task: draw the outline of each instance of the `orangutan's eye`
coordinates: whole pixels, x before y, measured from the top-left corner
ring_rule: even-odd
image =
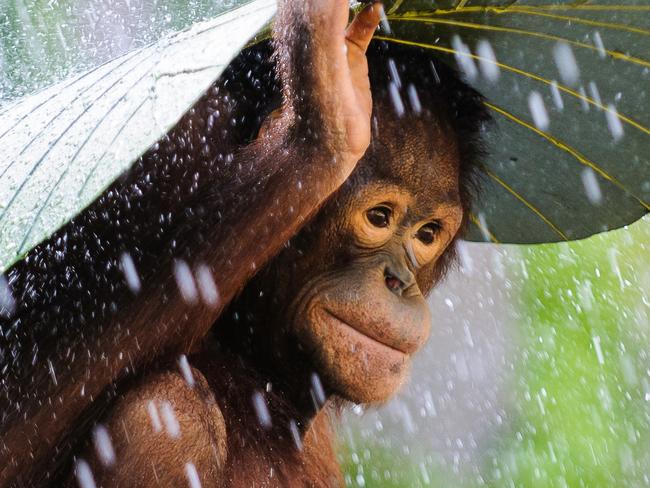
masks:
[[[417,231],[416,235],[417,239],[426,245],[432,244],[437,234],[440,230],[441,226],[439,222],[431,222],[424,225]]]
[[[378,206],[371,209],[366,212],[366,216],[369,222],[375,227],[384,228],[389,226],[392,213],[391,209],[385,206]]]

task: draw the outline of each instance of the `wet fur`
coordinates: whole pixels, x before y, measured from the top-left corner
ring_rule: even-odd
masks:
[[[238,149],[252,141],[266,115],[279,104],[280,92],[269,62],[269,46],[250,49],[231,64],[224,78],[184,117],[166,139],[151,150],[91,206],[8,271],[7,276],[19,308],[10,320],[0,319],[3,381],[0,406],[2,412],[0,454],[6,463],[0,473],[0,486],[41,486],[69,479],[73,449],[81,449],[95,420],[108,414],[123,401],[128,407],[130,390],[138,394],[137,385],[146,385],[153,360],[161,367],[180,351],[200,350],[203,335],[223,310],[188,306],[178,299],[171,270],[175,258],[196,262],[215,250],[214,243],[232,240],[249,243],[235,263],[226,256],[217,256],[222,271],[233,284],[221,287],[225,305],[289,239],[280,235],[263,245],[252,236],[230,232],[248,216],[228,211],[245,207],[250,214],[267,211],[254,201],[246,205],[252,189],[266,185],[277,171],[273,147],[248,157]],[[225,456],[222,474],[232,487],[268,483],[271,467],[280,479],[311,485],[340,480],[332,449],[327,414],[319,414],[308,434],[304,452],[289,447],[290,435],[261,432],[251,420],[251,408],[240,417],[239,405],[250,405],[251,386],[259,388],[261,373],[251,363],[211,362],[196,358],[205,380],[199,402],[214,397],[224,421],[213,425],[213,435],[206,442],[216,443],[219,456]],[[444,73],[439,92],[422,105],[446,108],[444,115],[460,138],[464,205],[468,206],[479,125],[486,119],[479,97],[440,65]],[[417,59],[427,58],[423,52],[377,43],[369,56],[376,69],[372,70],[374,96],[386,96],[388,73],[381,59],[394,56],[405,74],[404,83],[418,83],[421,92],[432,85],[432,77],[406,69]],[[136,296],[127,288],[119,262],[123,251],[132,255],[145,286]],[[278,426],[297,416],[285,399],[270,399]],[[168,369],[161,369],[170,397],[182,398],[183,387]],[[427,289],[439,278],[452,253],[429,273]],[[134,463],[144,463],[151,446],[144,445]],[[231,311],[245,306],[250,297],[244,292]],[[282,359],[290,368],[300,364],[295,357]],[[309,144],[309,137],[294,142],[299,148]],[[301,158],[295,159],[296,168],[305,163]],[[211,117],[219,107],[221,119]],[[218,447],[225,437],[225,448]]]

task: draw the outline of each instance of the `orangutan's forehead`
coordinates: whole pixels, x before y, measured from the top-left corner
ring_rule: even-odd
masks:
[[[433,205],[458,199],[458,172],[459,164],[456,137],[448,128],[431,118],[405,118],[396,120],[384,118],[384,122],[378,125],[373,135],[373,142],[369,151],[369,162],[373,165],[377,175],[403,187],[417,197],[418,201],[425,205]]]

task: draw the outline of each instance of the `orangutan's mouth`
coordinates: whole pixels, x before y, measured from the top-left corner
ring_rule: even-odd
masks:
[[[323,309],[326,314],[339,326],[344,328],[354,337],[360,340],[360,342],[370,343],[371,346],[375,347],[379,346],[385,348],[394,353],[396,353],[402,356],[409,356],[411,352],[397,348],[361,331],[360,328],[356,327],[352,324],[344,320],[330,310],[328,309]]]

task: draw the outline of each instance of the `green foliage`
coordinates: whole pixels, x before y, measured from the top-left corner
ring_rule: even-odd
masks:
[[[520,350],[518,396],[515,406],[517,420],[503,436],[501,446],[493,455],[487,471],[490,486],[570,487],[579,486],[635,486],[642,481],[647,464],[648,418],[647,396],[650,392],[647,375],[648,313],[650,280],[650,223],[646,220],[626,230],[597,236],[591,239],[569,244],[526,248],[523,253],[527,276],[523,283],[522,299],[524,320],[520,329],[524,340]]]
[[[429,461],[415,462],[414,458],[419,458],[396,448],[383,446],[371,439],[363,441],[359,438],[355,443],[354,449],[347,445],[343,446],[339,454],[345,478],[346,486],[357,488],[367,487],[378,488],[421,488],[433,486],[452,486],[444,475],[444,468]]]

